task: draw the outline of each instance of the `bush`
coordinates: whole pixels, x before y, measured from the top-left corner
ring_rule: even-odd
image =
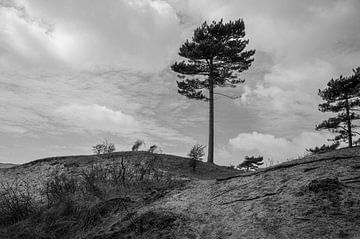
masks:
[[[65,174],[60,174],[54,173],[51,177],[44,185],[43,193],[45,196],[49,205],[52,205],[66,200],[74,194],[76,193],[76,192],[79,188],[79,181],[77,178],[69,176]]]
[[[157,148],[158,148],[157,145],[154,145],[150,146],[150,147],[148,151],[148,152],[153,153],[154,153]]]
[[[132,147],[132,151],[138,151],[141,146],[145,144],[146,143],[142,140],[136,140]]]
[[[191,168],[192,166],[193,171],[197,170],[196,169],[197,161],[202,161],[203,159],[201,158],[205,155],[204,150],[204,149],[206,146],[198,144],[194,145],[193,146],[188,154],[191,160],[190,163]]]
[[[237,168],[241,170],[242,169],[246,169],[246,171],[254,170],[258,169],[259,166],[263,164],[263,157],[261,156],[256,157],[254,156],[246,156],[244,161],[237,166]]]
[[[92,147],[92,149],[93,153],[94,153],[99,156],[99,155],[103,154],[107,155],[108,158],[110,158],[111,154],[112,153],[116,150],[115,145],[113,143],[109,143],[106,139],[104,142],[96,145]]]
[[[9,225],[25,219],[37,211],[37,209],[34,198],[31,196],[29,187],[27,185],[22,191],[17,183],[13,185],[6,184],[1,184],[0,199],[0,225]]]
[[[102,197],[103,195],[103,186],[102,188],[100,184],[104,184],[108,182],[109,173],[107,169],[100,165],[93,165],[90,170],[84,170],[81,172],[83,187],[89,195],[95,196],[98,197]]]
[[[307,151],[314,154],[323,153],[328,152],[334,150],[338,148],[340,144],[337,140],[336,142],[330,145],[326,145],[324,144],[321,146],[320,147],[316,146],[315,148],[310,148],[305,150]]]

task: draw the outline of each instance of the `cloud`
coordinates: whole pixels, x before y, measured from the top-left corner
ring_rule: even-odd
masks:
[[[247,37],[250,41],[249,49],[256,49],[255,61],[250,69],[241,76],[246,79],[245,87],[222,92],[237,95],[243,93],[241,100],[235,102],[222,100],[216,101],[216,153],[231,162],[237,156],[244,156],[241,150],[229,144],[229,139],[236,139],[235,133],[260,132],[264,135],[273,135],[278,147],[280,143],[301,145],[295,140],[304,132],[309,132],[325,117],[316,110],[320,99],[317,95],[317,90],[333,77],[350,74],[360,58],[360,20],[358,0],[320,0],[316,1],[276,0],[271,1],[233,0],[169,0],[109,0],[105,1],[85,0],[72,1],[20,0],[0,0],[0,93],[3,99],[0,103],[1,143],[8,147],[19,141],[18,149],[27,148],[26,154],[19,150],[16,157],[26,157],[49,141],[56,145],[66,145],[68,149],[59,153],[70,152],[75,144],[85,148],[88,143],[96,138],[111,137],[125,147],[134,138],[142,138],[151,142],[170,145],[165,150],[184,154],[192,142],[207,143],[207,104],[191,101],[177,94],[176,75],[169,71],[169,65],[176,58],[180,44],[191,37],[193,30],[205,20],[210,21],[222,18],[226,21],[241,18],[245,21]],[[52,152],[53,148],[43,148],[41,154]]]
[[[240,133],[235,137],[230,139],[227,146],[219,149],[217,157],[221,163],[230,162],[234,164],[238,164],[243,160],[245,156],[249,156],[253,155],[255,156],[259,155],[263,156],[265,160],[271,159],[277,162],[282,162],[288,159],[294,159],[299,156],[304,156],[306,148],[311,148],[325,144],[329,144],[328,140],[329,135],[316,132],[312,132],[304,131],[292,138],[277,137],[271,134],[264,134],[256,132],[248,133]]]
[[[326,86],[326,82],[330,80],[335,73],[334,68],[329,63],[319,60],[308,64],[298,65],[294,67],[286,67],[280,64],[274,65],[271,69],[269,73],[264,74],[263,80],[258,82],[255,87],[244,86],[244,92],[239,102],[238,103],[250,104],[253,106],[255,105],[265,111],[272,111],[277,114],[310,113],[316,111],[320,99],[317,95],[317,90]]]
[[[108,107],[95,104],[91,105],[69,104],[71,105],[62,106],[57,109],[56,112],[59,118],[66,121],[62,122],[73,131],[82,131],[82,133],[90,132],[94,134],[98,133],[105,132],[127,138],[133,140],[140,138],[147,140],[165,141],[162,145],[167,146],[172,145],[172,141],[191,143],[195,142],[192,138],[185,136],[173,129],[161,126],[153,120],[141,119],[139,120],[130,115],[125,114],[120,110],[109,109]]]
[[[59,74],[47,73],[29,73],[25,75],[6,73],[0,73],[0,94],[5,98],[0,103],[0,120],[2,124],[0,131],[6,134],[25,134],[45,138],[55,134],[61,139],[65,140],[69,133],[77,133],[71,137],[77,138],[84,137],[84,134],[99,135],[111,134],[121,139],[131,141],[137,138],[141,138],[173,146],[179,144],[176,142],[185,142],[189,144],[195,140],[179,131],[187,122],[181,112],[190,105],[180,96],[174,96],[175,84],[167,79],[169,73],[153,74],[142,74],[134,72],[112,71],[98,71],[72,72]],[[174,117],[182,118],[183,124],[176,121]]]
[[[138,127],[138,123],[132,116],[125,114],[119,110],[114,110],[110,109],[105,106],[101,106],[96,104],[88,105],[71,104],[58,108],[56,111],[60,117],[67,121],[68,124],[87,130],[103,131],[124,132],[136,132]]]
[[[153,72],[161,70],[169,64],[169,60],[175,53],[180,40],[181,31],[178,18],[172,7],[164,1],[160,0],[149,1],[141,0],[124,0],[120,1],[110,0],[105,2],[79,0],[75,1],[50,2],[41,0],[29,2],[19,0],[12,3],[2,1],[0,5],[0,25],[1,45],[6,47],[0,48],[1,55],[0,60],[4,67],[14,69],[19,64],[23,67],[34,68],[43,67],[47,69],[63,67],[79,68],[115,66],[119,67]]]

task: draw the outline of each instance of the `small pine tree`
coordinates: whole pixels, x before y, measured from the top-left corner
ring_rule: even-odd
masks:
[[[197,144],[193,146],[188,154],[191,160],[190,163],[190,165],[192,168],[194,172],[196,170],[197,162],[198,161],[202,161],[203,159],[202,157],[205,155],[204,150],[206,146],[200,145],[201,144]]]
[[[328,152],[334,150],[338,148],[340,144],[337,140],[336,142],[330,145],[327,145],[323,144],[323,145],[319,147],[317,146],[313,148],[306,149],[306,151],[307,151],[314,154]]]
[[[360,115],[356,112],[360,106],[360,67],[353,69],[354,75],[347,77],[340,76],[338,79],[331,79],[328,83],[326,88],[322,90],[319,90],[319,94],[325,102],[319,105],[319,110],[322,112],[330,112],[337,113],[336,117],[331,117],[316,126],[316,130],[326,129],[333,133],[336,133],[335,137],[332,141],[341,141],[348,142],[349,147],[353,147],[353,136],[360,133],[353,131],[359,126],[353,124],[354,121],[360,119]]]
[[[263,157],[261,156],[256,157],[252,156],[251,157],[247,156],[246,156],[244,161],[237,166],[238,169],[246,169],[246,171],[255,170],[261,165],[263,165]]]

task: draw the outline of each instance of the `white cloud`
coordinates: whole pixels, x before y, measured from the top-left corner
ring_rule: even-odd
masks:
[[[193,143],[194,141],[191,137],[185,136],[173,129],[159,125],[156,121],[145,119],[137,119],[130,115],[124,113],[120,110],[114,110],[107,107],[95,104],[91,105],[70,104],[68,105],[59,107],[56,112],[60,120],[65,120],[62,124],[69,128],[70,131],[82,131],[82,133],[90,132],[94,134],[104,133],[108,133],[128,139],[132,141],[139,138],[149,141],[163,141],[162,145],[167,146],[172,145],[176,142],[180,142]]]
[[[312,148],[316,146],[320,146],[323,144],[329,144],[328,139],[330,135],[316,132],[302,132],[296,136],[290,139],[279,137],[269,134],[264,134],[256,132],[250,133],[241,133],[234,138],[231,138],[227,147],[220,150],[219,157],[223,157],[223,162],[228,160],[238,164],[239,162],[234,160],[242,160],[247,155],[261,155],[266,159],[270,158],[278,162],[284,161],[287,159],[293,159],[299,156],[304,156],[306,148]]]
[[[278,163],[304,156],[307,152],[306,149],[325,144],[332,144],[327,140],[332,137],[328,133],[320,132],[314,132],[304,131],[291,138],[278,137],[271,134],[265,134],[256,132],[248,133],[239,133],[236,137],[229,139],[228,144],[222,147],[218,147],[215,152],[215,160],[222,165],[237,165],[243,161],[246,156],[263,156],[266,165],[269,166],[270,162],[274,163]]]
[[[56,110],[59,116],[66,120],[68,124],[87,130],[103,131],[124,132],[133,132],[138,130],[138,123],[132,116],[125,114],[120,110],[114,110],[110,109],[105,106],[101,106],[96,104],[90,105],[69,104],[71,105],[62,106]]]
[[[7,54],[1,54],[0,63],[11,69],[17,68],[16,64],[32,68],[46,68],[73,67],[82,69],[95,66],[112,66],[147,71],[157,71],[167,67],[170,58],[175,55],[177,46],[180,41],[181,30],[179,26],[179,21],[173,8],[167,3],[161,0],[151,1],[121,1],[111,0],[104,2],[83,0],[54,2],[39,0],[28,2],[18,0],[11,4],[0,3],[0,44],[7,47],[3,49],[0,46],[0,51]]]
[[[288,67],[279,64],[272,67],[270,72],[264,75],[264,80],[257,83],[254,88],[247,86],[244,87],[244,93],[239,101],[248,104],[255,105],[263,110],[271,111],[277,114],[282,113],[287,114],[292,113],[305,112],[309,113],[317,110],[317,105],[320,99],[317,95],[318,89],[325,87],[327,81],[329,81],[335,72],[333,68],[329,63],[318,60],[312,63],[294,67]]]

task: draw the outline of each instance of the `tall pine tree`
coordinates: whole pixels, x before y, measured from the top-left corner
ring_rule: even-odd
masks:
[[[171,69],[179,74],[178,77],[183,80],[177,82],[178,88],[178,92],[190,99],[200,100],[209,102],[209,131],[208,162],[213,164],[214,142],[214,94],[225,95],[218,92],[214,92],[214,88],[219,87],[235,87],[239,84],[245,81],[238,78],[239,73],[249,68],[253,60],[252,56],[255,54],[255,50],[246,51],[245,48],[250,41],[244,39],[245,33],[245,26],[242,19],[225,23],[221,19],[219,22],[213,21],[210,25],[205,22],[199,27],[194,30],[192,40],[186,40],[179,50],[179,55],[186,60],[177,62],[171,66]],[[190,78],[184,79],[187,75]]]
[[[353,147],[353,136],[360,133],[353,131],[359,126],[354,124],[354,121],[360,119],[360,115],[358,113],[360,105],[360,67],[353,70],[354,74],[348,77],[341,76],[336,79],[331,79],[328,83],[326,88],[322,90],[319,90],[319,94],[325,102],[319,105],[319,110],[322,112],[333,112],[338,114],[334,117],[331,117],[316,126],[316,130],[327,129],[332,133],[336,133],[334,141],[341,141],[348,142],[349,147]]]

